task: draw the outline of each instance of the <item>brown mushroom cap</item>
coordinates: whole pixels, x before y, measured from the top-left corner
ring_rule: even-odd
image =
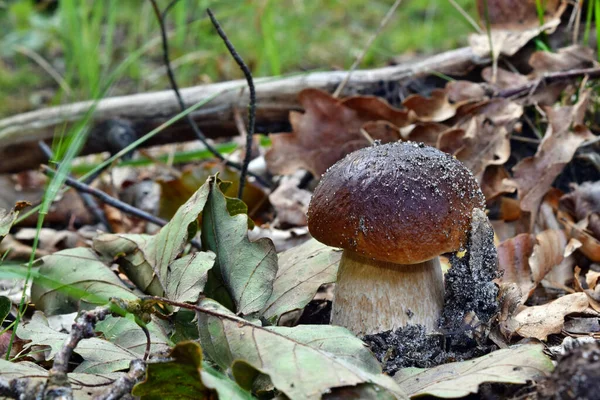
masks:
[[[485,208],[485,200],[476,180],[468,169],[455,158],[432,147],[412,142],[396,142],[383,145],[377,145],[355,151],[333,165],[323,176],[313,195],[308,212],[308,224],[310,232],[315,239],[330,246],[344,248],[378,260],[401,264],[413,264],[431,259],[441,254],[459,250],[466,241],[473,208]]]

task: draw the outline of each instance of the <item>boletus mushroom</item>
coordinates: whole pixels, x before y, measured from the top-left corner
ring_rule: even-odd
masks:
[[[358,336],[376,333],[412,324],[423,324],[429,332],[435,330],[443,307],[444,297],[444,283],[438,255],[462,250],[467,240],[473,208],[484,209],[485,201],[477,182],[469,170],[455,158],[432,147],[412,142],[397,142],[364,148],[349,154],[326,171],[314,192],[308,211],[308,228],[315,239],[330,246],[343,248],[333,302],[332,324],[346,327]]]

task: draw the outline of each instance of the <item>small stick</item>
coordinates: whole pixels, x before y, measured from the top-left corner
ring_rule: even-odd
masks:
[[[65,184],[75,189],[84,193],[87,193],[99,199],[105,203],[126,213],[160,226],[164,226],[169,222],[121,201],[101,191],[67,176],[65,180]],[[42,164],[42,171],[49,176],[52,176],[57,172],[49,167]],[[191,240],[190,243],[198,249],[202,249],[200,243],[195,240]]]
[[[104,320],[111,312],[111,306],[105,306],[99,307],[91,311],[84,311],[74,322],[70,333],[62,348],[58,351],[54,358],[53,366],[49,372],[44,398],[73,398],[73,391],[66,373],[69,371],[69,361],[76,347],[81,340],[87,338],[95,337],[94,327],[98,321]]]
[[[600,68],[586,68],[584,69],[576,69],[568,71],[551,73],[547,73],[537,80],[524,85],[503,90],[496,93],[493,97],[500,97],[507,98],[515,96],[520,96],[526,94],[531,95],[532,90],[535,92],[538,88],[544,86],[541,84],[547,84],[562,81],[578,78],[586,76],[590,79],[596,79],[600,78]]]
[[[169,53],[168,40],[164,22],[168,13],[178,0],[174,0],[165,8],[162,15],[155,0],[150,0],[160,27],[163,52],[163,60],[171,86],[181,110],[185,110],[186,108],[173,72],[169,57]],[[228,160],[212,145],[208,141],[204,134],[190,115],[186,115],[186,120],[192,129],[196,136],[215,157],[224,162],[228,166],[242,171],[244,178],[246,174],[252,176],[265,187],[268,188],[272,185],[261,177],[253,173],[249,172],[244,173],[244,167],[234,162]]]
[[[256,106],[256,93],[251,72],[228,38],[211,10],[207,8],[207,12],[211,21],[217,32],[223,41],[231,55],[242,71],[248,83],[250,100],[249,102],[248,121],[248,127],[246,135],[246,148],[244,160],[242,165],[238,195],[238,198],[242,198],[246,177],[248,170],[248,166],[251,160],[252,150],[252,143],[255,126]]]
[[[366,54],[375,40],[383,30],[383,29],[387,24],[400,4],[402,0],[396,0],[384,17],[381,22],[375,33],[370,37],[366,45],[360,55],[356,59],[348,71],[347,75],[344,79],[338,86],[333,94],[333,97],[339,97],[340,94],[349,81],[352,73],[360,64],[366,55]]]
[[[130,362],[130,368],[128,373],[114,381],[105,391],[105,392],[95,397],[94,400],[117,400],[122,398],[126,395],[130,395],[134,386],[143,379],[146,373],[146,364],[141,360],[137,359]]]
[[[90,194],[82,192],[78,192],[80,196],[86,207],[102,225],[104,225],[105,229],[111,234],[112,230],[104,212],[101,210],[96,202]],[[48,145],[43,141],[39,141],[38,144],[39,147],[46,156],[50,162],[54,156],[52,151]]]

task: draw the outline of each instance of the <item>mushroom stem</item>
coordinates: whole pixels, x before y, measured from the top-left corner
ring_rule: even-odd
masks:
[[[345,327],[360,337],[366,335],[395,329],[410,324],[423,324],[427,331],[434,331],[437,327],[438,320],[442,312],[444,300],[444,286],[443,277],[438,258],[416,264],[406,265],[370,259],[352,251],[344,250],[339,267],[332,312],[331,324]]]

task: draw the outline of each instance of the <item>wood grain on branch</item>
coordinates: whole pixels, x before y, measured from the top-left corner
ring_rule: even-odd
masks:
[[[72,124],[81,120],[92,105],[93,101],[83,101],[24,113],[0,120],[0,173],[14,172],[34,168],[46,161],[37,144],[39,140],[51,140],[55,132],[62,132]],[[101,122],[111,119],[117,119],[129,121],[139,138],[180,112],[174,93],[170,90],[107,98],[100,100],[92,119],[92,130],[82,154],[96,153],[108,150],[109,145]],[[289,131],[288,114],[290,110],[300,110],[296,95],[305,88],[318,88],[332,93],[347,75],[344,71],[310,73],[286,78],[264,78],[256,80],[257,100],[256,131],[263,133]],[[342,95],[361,94],[381,94],[390,85],[401,85],[412,79],[439,72],[450,75],[462,75],[477,65],[486,64],[489,60],[476,57],[470,48],[463,48],[443,53],[412,63],[375,69],[354,71]],[[207,136],[212,138],[238,135],[234,115],[235,108],[244,109],[249,105],[244,80],[238,80],[182,89],[181,94],[186,105],[190,106],[216,94],[221,93],[191,116]],[[146,144],[150,145],[194,140],[195,138],[188,125],[182,120],[169,127]]]

